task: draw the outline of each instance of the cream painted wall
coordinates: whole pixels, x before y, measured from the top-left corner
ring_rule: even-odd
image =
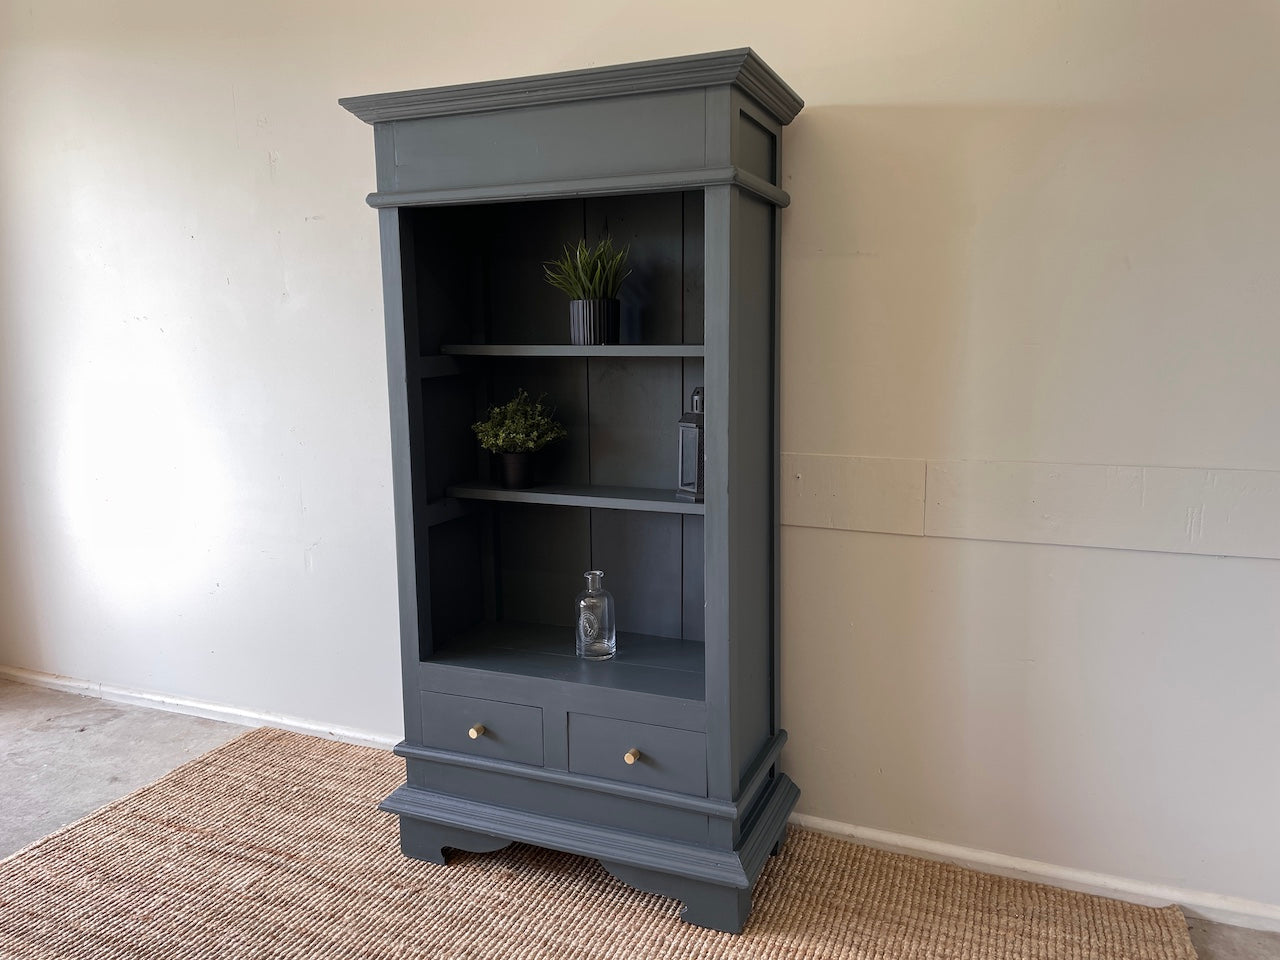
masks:
[[[1179,554],[1175,514],[1095,514],[1086,488],[1051,476],[1067,519],[1036,516],[1024,468],[964,472],[996,478],[969,501],[932,502],[924,462],[988,461],[1280,471],[1277,433],[1280,276],[1280,12],[1270,3],[1090,2],[652,2],[443,4],[50,2],[0,3],[0,663],[393,736],[399,726],[391,501],[375,219],[361,199],[373,183],[370,130],[335,105],[339,96],[548,71],[751,44],[809,101],[785,142],[790,209],[784,214],[783,449],[798,454],[885,461],[904,484],[857,486],[843,467],[823,475],[834,508],[783,530],[786,764],[803,788],[802,811],[819,817],[1145,881],[1280,905],[1280,562]],[[1249,504],[1264,527],[1280,515],[1269,481]],[[1280,556],[1266,527],[1254,556]]]

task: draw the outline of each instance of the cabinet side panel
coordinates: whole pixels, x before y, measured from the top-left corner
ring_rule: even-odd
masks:
[[[775,315],[774,230],[776,211],[772,205],[738,192],[733,215],[734,284],[732,314],[729,437],[730,504],[729,511],[729,628],[734,704],[732,719],[732,766],[739,778],[770,735],[773,715],[774,541],[776,534],[775,497],[774,414],[775,368],[773,352]]]
[[[738,116],[738,149],[735,159],[739,167],[771,183],[776,183],[776,136],[745,112],[740,112]]]
[[[730,662],[730,564],[731,554],[729,498],[731,491],[731,465],[729,459],[730,360],[731,332],[730,314],[733,263],[730,242],[736,192],[730,187],[708,187],[704,193],[705,359],[704,363],[705,423],[704,609],[703,613],[705,646],[708,772],[709,796],[730,800],[735,798],[738,784],[732,768],[730,711],[734,706]],[[727,131],[722,138],[727,152]]]
[[[416,685],[416,665],[419,653],[419,616],[409,405],[406,374],[406,300],[412,301],[412,282],[404,283],[404,257],[412,257],[412,238],[409,230],[402,228],[400,211],[393,208],[379,211],[392,462],[403,688],[406,735],[415,740],[420,732],[420,705]]]

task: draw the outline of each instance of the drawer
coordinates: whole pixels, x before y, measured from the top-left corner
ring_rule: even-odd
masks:
[[[536,765],[543,765],[543,721],[542,708],[425,691],[422,695],[422,742],[426,746],[467,754]],[[482,727],[474,738],[469,734],[473,727]]]
[[[569,769],[573,772],[698,796],[707,796],[705,735],[697,732],[570,712],[568,729],[569,749]],[[636,751],[633,764],[626,761],[629,751]]]

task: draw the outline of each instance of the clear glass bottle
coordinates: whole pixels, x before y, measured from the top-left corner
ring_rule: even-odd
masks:
[[[590,660],[605,660],[613,657],[616,652],[616,636],[614,602],[613,595],[603,588],[601,582],[604,575],[601,570],[586,571],[587,588],[575,599],[577,656]]]

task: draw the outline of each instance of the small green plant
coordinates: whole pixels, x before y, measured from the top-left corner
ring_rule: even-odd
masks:
[[[554,409],[545,407],[542,396],[535,400],[521,387],[512,399],[504,404],[493,406],[489,409],[487,418],[472,425],[482,447],[493,453],[530,453],[538,451],[551,442],[568,435],[563,425],[553,419]]]
[[[576,246],[566,246],[562,257],[545,264],[546,279],[551,284],[564,292],[573,300],[616,299],[624,280],[632,273],[624,268],[630,246],[615,251],[611,236],[607,235],[593,247],[589,247],[585,239],[579,240]]]

